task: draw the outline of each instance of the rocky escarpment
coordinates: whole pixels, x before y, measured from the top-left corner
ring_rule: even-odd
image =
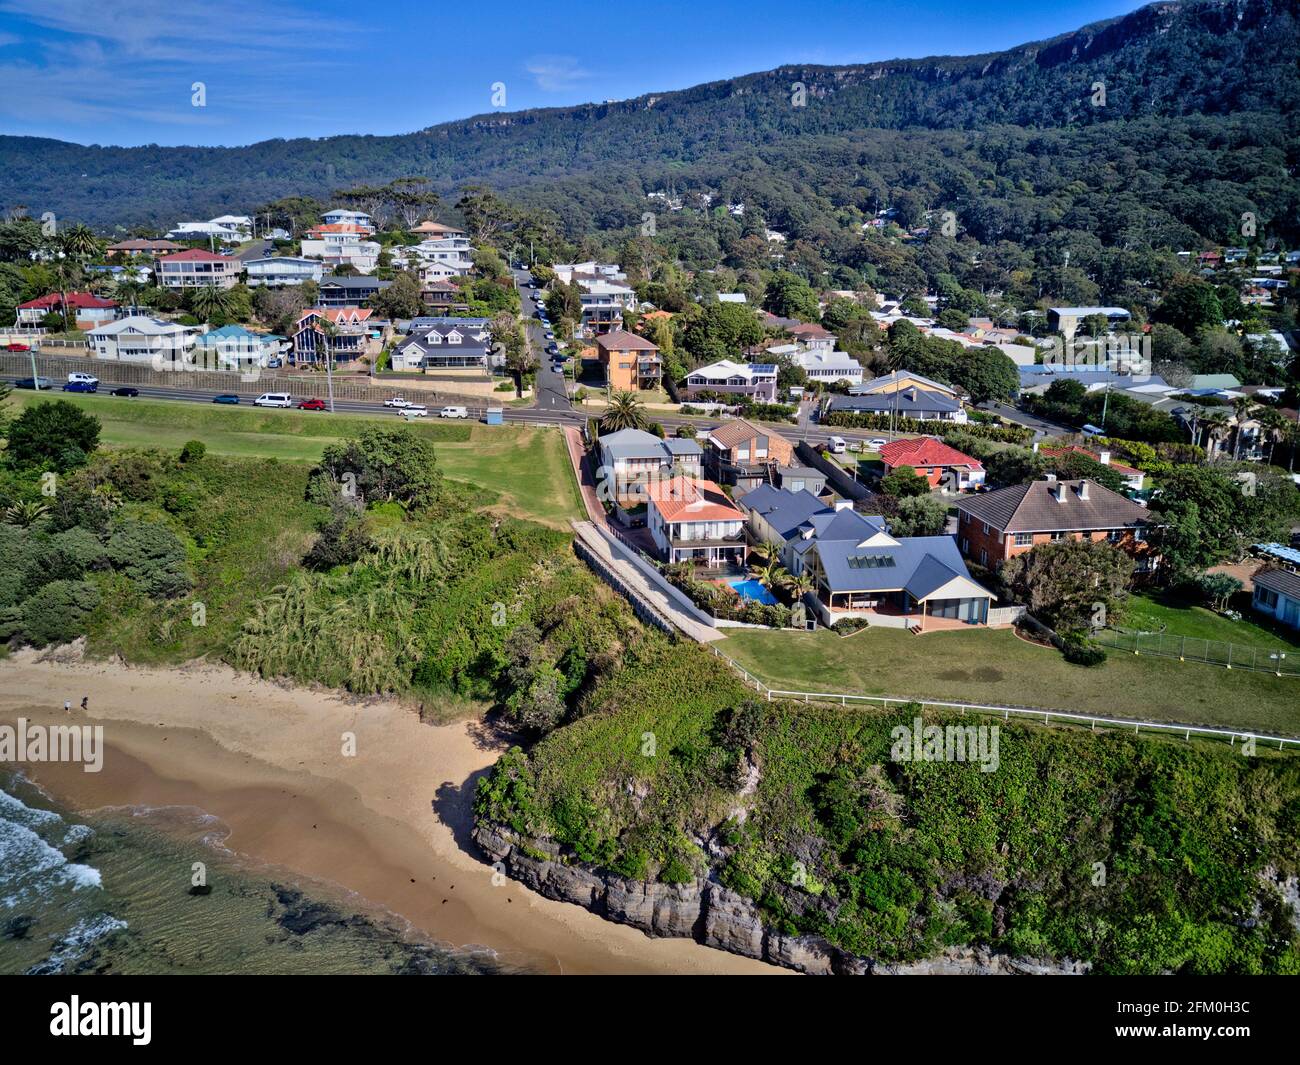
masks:
[[[786,936],[765,926],[755,903],[709,879],[679,885],[627,880],[562,860],[560,847],[551,842],[524,838],[500,826],[479,822],[472,835],[486,856],[506,874],[547,898],[577,904],[604,918],[635,927],[654,937],[689,937],[704,945],[814,975],[1031,974],[1082,974],[1089,968],[1086,963],[1025,960],[972,949],[950,950],[935,958],[895,964],[855,956],[815,936]]]

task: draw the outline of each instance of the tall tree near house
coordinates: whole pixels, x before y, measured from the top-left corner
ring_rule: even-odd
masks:
[[[407,229],[413,229],[421,218],[425,217],[440,203],[440,198],[432,189],[432,182],[428,177],[412,176],[396,179],[388,186],[396,209]]]
[[[601,429],[603,433],[629,429],[645,430],[648,425],[648,418],[643,405],[633,392],[614,392],[609,406],[601,421]]]
[[[1122,550],[1104,541],[1065,540],[1039,545],[1024,554],[1014,556],[1002,563],[1001,576],[1017,602],[1024,602],[1033,614],[1063,634],[1084,632],[1100,621],[1104,624],[1115,621],[1128,595],[1128,588],[1134,567],[1133,560]]]
[[[320,342],[324,345],[327,382],[328,405],[330,412],[334,412],[334,397],[332,381],[332,366],[335,340],[338,334],[338,328],[334,321],[323,315],[318,318],[314,327],[320,335]]]
[[[233,304],[233,298],[231,290],[216,286],[206,285],[190,290],[189,302],[192,310],[197,317],[210,321],[218,315],[228,316]]]
[[[1255,405],[1253,400],[1245,396],[1240,396],[1233,399],[1232,406],[1235,423],[1233,429],[1233,454],[1235,458],[1240,459],[1242,454],[1243,430],[1244,422],[1250,420]]]

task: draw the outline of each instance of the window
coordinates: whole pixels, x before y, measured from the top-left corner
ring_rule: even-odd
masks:
[[[983,533],[988,536],[991,532],[991,527],[986,521],[983,525]]]
[[[1014,544],[1018,547],[1032,546],[1033,540],[1033,534],[1030,532],[1018,532],[1014,534]]]
[[[1278,593],[1268,589],[1261,588],[1257,586],[1255,590],[1256,596],[1256,601],[1271,609],[1276,608],[1278,601]]]
[[[981,549],[980,554],[980,564],[983,566],[987,566],[987,552],[985,549]]]
[[[1064,532],[1052,532],[1050,535],[1051,542],[1061,542],[1067,538],[1067,534]]]
[[[1111,530],[1106,534],[1106,539],[1111,543],[1118,543],[1122,538],[1122,532],[1119,530]]]

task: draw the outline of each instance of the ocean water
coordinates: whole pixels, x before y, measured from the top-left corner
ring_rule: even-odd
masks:
[[[178,974],[486,974],[504,971],[490,951],[453,951],[428,939],[400,919],[332,886],[249,862],[221,846],[226,832],[217,820],[194,808],[116,808],[73,817],[20,775],[0,772],[0,974],[120,973]],[[192,889],[195,862],[204,863],[207,891]]]

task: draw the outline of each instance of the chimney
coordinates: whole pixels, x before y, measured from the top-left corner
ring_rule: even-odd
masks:
[[[1053,483],[1057,480],[1056,474],[1050,472],[1045,475],[1046,482]]]
[[[1085,478],[1079,482],[1077,489],[1078,495],[1081,500],[1089,500],[1089,483]]]
[[[1104,450],[1099,453],[1098,461],[1102,466],[1109,466],[1111,455],[1109,451]]]
[[[1063,502],[1065,497],[1064,485],[1054,479],[1049,487],[1049,491],[1057,502]]]

